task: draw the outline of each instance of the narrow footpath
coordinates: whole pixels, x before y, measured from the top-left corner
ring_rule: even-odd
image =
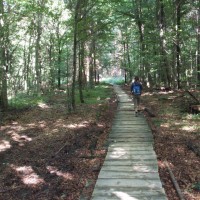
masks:
[[[134,110],[134,105],[132,99],[118,86],[114,86],[116,94],[118,95],[118,109],[113,123],[112,130],[109,136],[109,145],[107,155],[98,177],[92,196],[91,200],[167,200],[158,172],[157,158],[153,148],[153,137],[150,129],[142,113],[140,113],[136,118]]]

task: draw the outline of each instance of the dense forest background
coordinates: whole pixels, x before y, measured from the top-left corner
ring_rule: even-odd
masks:
[[[139,75],[144,85],[150,88],[164,86],[178,89],[188,87],[198,88],[200,81],[200,4],[199,0],[190,1],[186,0],[33,0],[0,0],[0,108],[6,110],[18,95],[36,95],[62,89],[66,91],[67,106],[69,111],[76,109],[76,91],[78,91],[80,101],[84,102],[83,90],[91,88],[103,78],[107,76],[124,76],[125,82],[131,81],[134,75]]]

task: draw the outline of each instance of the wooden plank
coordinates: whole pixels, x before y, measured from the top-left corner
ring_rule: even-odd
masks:
[[[123,134],[134,133],[132,134],[137,133],[151,133],[151,131],[148,127],[142,130],[141,129],[136,127],[134,128],[130,128],[124,127],[126,128],[112,128],[110,134],[119,134],[119,133]]]
[[[141,179],[156,180],[160,181],[160,179],[158,175],[159,174],[154,172],[154,171],[150,173],[148,172],[149,173],[144,172],[140,171],[142,172],[137,172],[137,173],[133,171],[121,171],[107,170],[104,169],[100,171],[98,178],[111,179],[117,179],[115,178],[122,179],[120,178],[125,179]]]
[[[121,120],[117,122],[115,121],[113,121],[113,126],[121,126],[121,127],[125,126],[126,127],[128,126],[131,127],[129,126],[134,127],[136,125],[142,125],[147,126],[147,123],[146,122],[141,120],[142,121],[123,121]]]
[[[118,129],[119,131],[120,129],[125,131],[128,130],[140,130],[141,132],[145,130],[150,130],[148,125],[143,124],[139,124],[125,125],[119,125],[115,124],[112,126],[112,130]]]
[[[125,172],[130,174],[131,177],[131,173],[132,174],[136,175],[138,173],[146,173],[146,174],[150,173],[154,173],[158,172],[158,167],[154,165],[138,165],[140,164],[136,165],[136,164],[134,165],[127,166],[121,165],[123,166],[119,165],[105,165],[104,164],[103,169],[102,171],[108,174],[111,172],[116,172],[116,177],[113,178],[119,178],[118,176],[120,176],[122,178],[120,175],[120,173]],[[106,175],[104,178],[108,178]],[[130,177],[126,177],[129,178],[130,178]],[[117,174],[118,172],[118,175]]]
[[[153,159],[149,160],[144,160],[141,162],[137,160],[124,159],[122,163],[121,160],[115,159],[117,160],[110,160],[106,159],[103,165],[104,166],[109,166],[107,165],[114,166],[134,166],[132,165],[137,166],[157,166],[157,161]],[[102,169],[103,171],[103,168]]]
[[[135,145],[130,144],[132,145],[115,145],[116,143],[115,144],[111,144],[108,148],[108,151],[114,150],[118,151],[118,150],[133,151],[153,151],[153,149],[152,145],[147,146]]]
[[[101,187],[103,188],[99,188],[94,192],[92,197],[91,200],[132,200],[148,200],[146,199],[153,200],[167,200],[165,193],[163,189],[151,190],[150,190],[146,188],[138,188],[126,187],[128,188],[112,187],[107,188]]]
[[[146,154],[142,155],[141,154],[139,155],[132,155],[127,152],[108,152],[106,156],[105,160],[117,160],[115,159],[122,160],[128,160],[126,159],[141,161],[141,162],[145,160],[148,160],[157,159],[156,155],[154,154],[144,155]]]
[[[141,156],[150,155],[154,155],[155,157],[156,153],[155,155],[155,151],[153,151],[153,149],[148,151],[146,150],[142,150],[144,151],[140,150],[139,151],[137,150],[131,150],[133,149],[129,150],[121,149],[117,148],[116,150],[116,148],[112,149],[113,148],[108,148],[107,156],[108,154],[119,155],[117,154],[121,155],[128,154],[135,156],[136,155]]]
[[[114,179],[100,178],[102,179],[98,179],[98,180],[95,187],[121,187],[121,188],[125,187],[140,188],[145,188],[149,189],[154,190],[162,188],[162,187],[161,183],[159,179],[154,180],[150,179],[132,179],[118,178]]]
[[[115,138],[124,137],[136,137],[134,138],[141,137],[141,138],[148,137],[153,138],[153,136],[150,132],[146,132],[140,133],[137,131],[133,132],[129,131],[131,132],[111,132],[109,135],[110,138],[114,138],[117,137]]]
[[[111,142],[138,142],[136,143],[141,142],[139,143],[144,142],[145,143],[146,142],[153,143],[153,138],[151,138],[147,137],[149,138],[142,137],[144,138],[134,137],[127,137],[119,138],[121,137],[117,138],[109,138],[108,141]]]
[[[145,144],[136,142],[135,143],[131,142],[125,142],[127,143],[121,142],[112,142],[109,144],[109,148],[111,148],[116,147],[114,148],[119,147],[124,148],[128,147],[127,148],[133,147],[134,148],[142,147],[140,148],[145,147],[143,148],[149,147],[153,148],[151,143],[143,143]]]

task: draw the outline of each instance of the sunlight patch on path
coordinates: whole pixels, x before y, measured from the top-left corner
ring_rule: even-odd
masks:
[[[118,158],[125,156],[127,153],[127,151],[122,148],[114,148],[114,149],[110,157],[115,159]],[[124,157],[127,158],[129,157]]]
[[[119,198],[121,199],[119,200],[138,200],[140,199],[136,198],[130,196],[126,193],[118,191],[112,193],[114,194]]]

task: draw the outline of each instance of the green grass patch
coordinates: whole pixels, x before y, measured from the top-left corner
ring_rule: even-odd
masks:
[[[152,120],[154,125],[156,126],[160,126],[163,122],[163,120],[155,118]]]
[[[192,188],[196,190],[196,191],[200,191],[200,182],[196,182],[198,183],[193,184]]]
[[[21,109],[31,107],[33,107],[39,104],[40,103],[41,103],[45,102],[47,98],[44,96],[29,95],[25,94],[18,94],[16,97],[9,100],[9,104],[10,108]]]
[[[95,104],[104,102],[105,100],[106,99],[110,97],[112,93],[112,90],[110,86],[106,84],[100,84],[96,86],[92,89],[89,89],[83,90],[83,94],[85,103],[88,104]],[[80,102],[78,91],[76,93],[76,99],[79,104]]]
[[[192,114],[192,119],[196,121],[199,121],[200,119],[200,114]]]
[[[185,120],[191,120],[198,121],[199,123],[200,118],[200,114],[191,114],[187,113],[183,115],[182,114],[182,119]]]

